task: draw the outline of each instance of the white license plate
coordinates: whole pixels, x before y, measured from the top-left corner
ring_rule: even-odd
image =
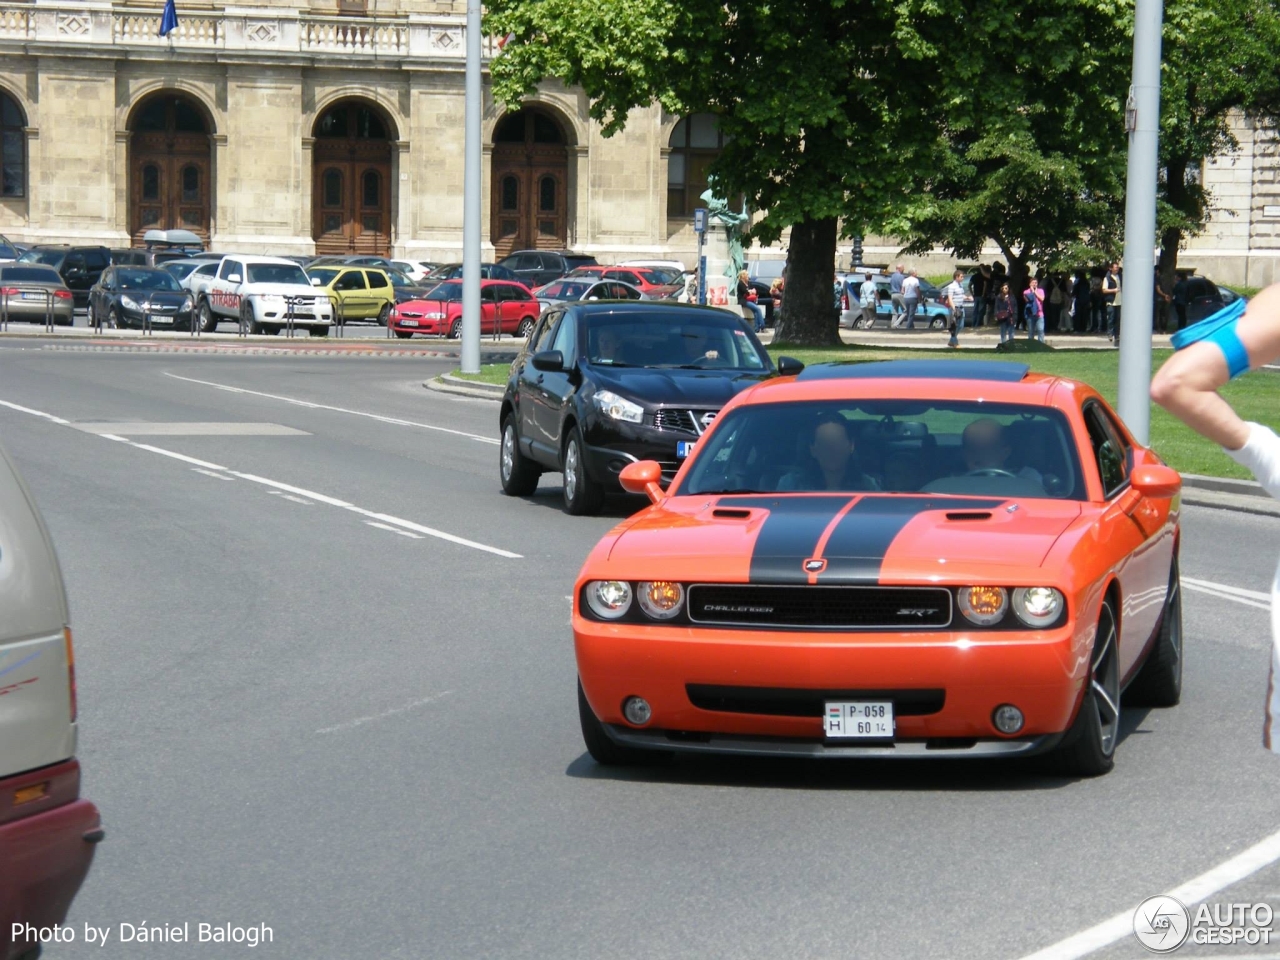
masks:
[[[683,459],[689,456],[693,452],[695,445],[695,441],[678,441],[676,453],[678,459]]]
[[[43,294],[28,292],[23,292],[20,299],[29,300],[45,300],[46,298]]]
[[[419,326],[418,320],[400,320],[398,325],[405,327],[413,327],[415,328]]]
[[[893,702],[826,702],[824,714],[824,733],[828,739],[863,739],[890,740],[894,734]]]

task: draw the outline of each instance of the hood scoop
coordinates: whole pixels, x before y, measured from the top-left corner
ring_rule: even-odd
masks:
[[[749,519],[751,515],[751,510],[742,508],[715,508],[712,512],[712,516],[719,519]]]
[[[993,515],[990,511],[953,511],[945,514],[947,520],[952,521],[973,521],[990,520]]]

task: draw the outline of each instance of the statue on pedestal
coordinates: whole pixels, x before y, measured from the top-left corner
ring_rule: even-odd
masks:
[[[701,199],[707,207],[709,222],[723,226],[728,248],[728,261],[723,274],[736,279],[740,271],[745,268],[741,228],[751,218],[744,204],[742,212],[735,212],[730,209],[727,200],[716,195],[716,185],[714,177],[708,177],[708,189],[701,194]]]

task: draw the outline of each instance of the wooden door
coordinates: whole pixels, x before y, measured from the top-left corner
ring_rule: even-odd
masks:
[[[132,143],[130,181],[131,234],[134,245],[141,245],[148,229],[188,229],[208,241],[210,221],[211,166],[207,136],[171,136],[147,133],[135,135]]]
[[[390,254],[391,208],[391,168],[388,143],[383,142],[326,144],[318,141],[316,147],[313,206],[313,234],[318,254],[356,254],[386,256]]]
[[[566,185],[567,166],[562,151],[547,151],[552,156],[540,156],[538,152],[510,151],[500,144],[494,151],[491,239],[495,247],[495,255],[499,260],[518,249],[563,249],[567,246]]]

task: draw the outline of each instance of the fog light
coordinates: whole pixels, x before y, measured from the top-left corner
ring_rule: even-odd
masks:
[[[623,714],[627,721],[636,726],[644,726],[650,721],[652,714],[651,708],[647,701],[639,697],[633,696],[627,698],[623,704]]]
[[[1008,735],[1015,734],[1022,729],[1025,721],[1022,711],[1014,705],[1006,704],[997,707],[993,714],[993,723],[997,730],[1003,734]]]

